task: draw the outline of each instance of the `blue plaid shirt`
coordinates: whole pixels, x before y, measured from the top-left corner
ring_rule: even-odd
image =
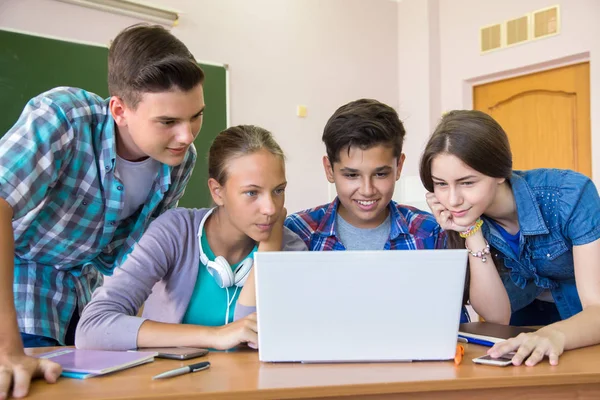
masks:
[[[15,247],[14,294],[20,332],[54,338],[63,344],[66,331],[76,306],[80,312],[89,301],[93,290],[102,283],[102,274],[110,275],[115,267],[120,265],[140,237],[151,220],[167,210],[176,206],[191,175],[196,159],[195,147],[191,147],[181,165],[174,167],[162,164],[145,204],[129,218],[119,221],[119,213],[124,203],[124,186],[115,175],[116,141],[115,124],[108,107],[108,101],[84,90],[64,87],[51,90],[30,100],[17,122],[0,141],[0,196],[12,206]]]

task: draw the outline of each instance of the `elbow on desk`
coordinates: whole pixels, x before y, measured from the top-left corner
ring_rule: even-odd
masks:
[[[75,335],[75,347],[79,349],[124,351],[137,348],[137,338],[140,327],[145,320],[144,318],[109,312],[101,313],[93,313],[84,311],[78,324]]]

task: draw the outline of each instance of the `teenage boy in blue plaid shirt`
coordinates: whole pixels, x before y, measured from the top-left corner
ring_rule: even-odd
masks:
[[[191,175],[196,159],[193,141],[200,131],[204,106],[203,84],[204,74],[185,45],[160,26],[136,25],[121,32],[114,40],[109,51],[108,85],[111,98],[105,99],[81,89],[62,87],[53,89],[30,100],[16,123],[0,141],[0,317],[0,399],[7,397],[10,384],[14,382],[13,397],[25,396],[32,376],[42,376],[49,382],[55,381],[60,373],[60,366],[48,360],[40,360],[23,355],[23,347],[62,345],[72,345],[79,314],[102,281],[102,274],[110,275],[128,254],[151,220],[177,204]]]

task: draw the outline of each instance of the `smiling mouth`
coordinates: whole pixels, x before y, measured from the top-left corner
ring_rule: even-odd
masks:
[[[468,209],[464,210],[458,211],[451,211],[451,214],[460,216],[461,215],[467,214],[466,213],[470,210]]]
[[[361,205],[365,206],[369,206],[374,204],[379,200],[353,200],[356,202]]]

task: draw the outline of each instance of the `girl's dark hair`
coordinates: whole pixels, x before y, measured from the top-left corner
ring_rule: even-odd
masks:
[[[512,155],[507,135],[500,125],[490,116],[482,112],[474,110],[454,110],[445,114],[429,139],[420,161],[420,175],[422,183],[429,192],[434,191],[431,169],[433,159],[440,154],[450,154],[455,156],[471,168],[487,176],[495,178],[504,178],[508,180],[512,174]],[[447,230],[447,248],[456,249],[465,249],[465,240],[461,238],[457,232]],[[465,287],[465,303],[468,298],[469,276],[467,271],[467,281]],[[501,264],[494,258],[495,266],[501,271]]]

